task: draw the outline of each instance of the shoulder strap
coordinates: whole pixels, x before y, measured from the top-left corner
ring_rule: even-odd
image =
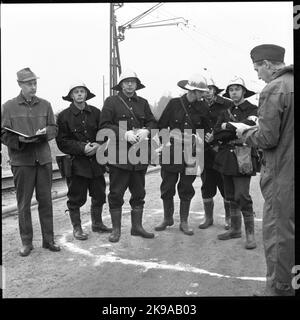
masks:
[[[123,102],[123,104],[126,108],[132,115],[137,123],[138,124],[140,125],[140,123],[137,118],[133,111],[132,111],[128,105],[124,100],[123,98],[118,95],[117,97]]]
[[[191,124],[193,130],[195,131],[195,128],[189,113],[188,112],[186,108],[182,99],[182,97],[180,97],[180,101],[183,108],[188,117]]]

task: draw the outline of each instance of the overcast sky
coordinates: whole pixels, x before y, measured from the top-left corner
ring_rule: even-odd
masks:
[[[293,2],[247,2],[217,3],[193,2],[187,3],[173,2],[164,4],[138,23],[182,17],[190,22],[186,25],[125,30],[125,40],[119,43],[122,69],[130,68],[135,70],[146,88],[137,92],[152,104],[159,100],[160,96],[169,92],[174,96],[184,92],[175,85],[180,80],[187,79],[194,73],[201,73],[206,67],[219,87],[224,88],[229,80],[236,75],[244,77],[248,89],[259,90],[266,84],[256,78],[249,52],[254,46],[264,43],[273,43],[286,47],[285,64],[293,64]],[[89,102],[102,109],[103,101],[102,79],[105,78],[105,95],[109,95],[109,3],[86,3],[82,4],[1,4],[1,89],[2,103],[18,94],[20,90],[16,81],[16,71],[29,66],[39,77],[37,95],[50,101],[55,112],[64,108],[70,104],[60,98],[68,92],[70,84],[76,80],[82,80],[96,96]],[[116,11],[117,26],[127,22],[157,3],[126,3]]]

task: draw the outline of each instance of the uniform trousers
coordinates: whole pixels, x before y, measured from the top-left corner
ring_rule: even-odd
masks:
[[[131,195],[129,202],[132,208],[139,207],[143,207],[145,202],[144,199],[146,194],[145,189],[145,176],[147,169],[139,170],[128,170],[119,168],[114,166],[110,166],[109,169],[110,189],[108,197],[109,207],[111,209],[121,208],[124,203],[124,197],[125,191],[129,188]]]
[[[171,172],[166,170],[162,168],[161,171],[162,182],[160,187],[161,191],[161,199],[165,200],[167,199],[171,199],[175,196],[176,192],[176,183],[177,187],[178,193],[180,200],[187,201],[191,201],[195,193],[193,185],[194,180],[196,179],[196,175],[187,175],[183,172]],[[179,178],[179,183],[177,183]]]
[[[235,176],[223,175],[224,182],[225,200],[230,201],[232,206],[239,207],[242,212],[253,213],[253,204],[252,199],[249,193],[251,176]]]
[[[201,188],[202,198],[205,199],[213,198],[216,194],[218,189],[224,199],[225,197],[224,188],[224,184],[222,174],[216,170],[215,170],[211,168],[204,168],[204,169],[201,175],[202,184]]]

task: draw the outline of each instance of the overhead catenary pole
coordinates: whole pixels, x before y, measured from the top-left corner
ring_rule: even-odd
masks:
[[[157,21],[136,25],[136,22],[140,20],[164,4],[160,2],[126,23],[118,27],[118,32],[117,34],[116,19],[115,10],[116,10],[123,6],[123,3],[111,3],[110,6],[110,79],[109,83],[110,87],[110,95],[114,95],[117,93],[111,88],[117,85],[118,74],[120,77],[121,71],[121,65],[119,49],[118,42],[124,40],[124,33],[126,29],[143,28],[150,27],[167,26],[183,24],[185,25],[189,22],[182,17]]]
[[[124,4],[118,3],[110,3],[110,79],[109,83],[110,87],[110,95],[115,95],[115,91],[111,88],[117,84],[117,70],[119,74],[120,76],[121,70],[121,65],[119,52],[117,36],[116,25],[116,21],[115,10],[121,7]]]

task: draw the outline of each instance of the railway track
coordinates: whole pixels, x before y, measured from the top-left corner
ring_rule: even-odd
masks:
[[[17,205],[15,200],[14,187],[13,178],[12,174],[8,172],[4,172],[1,179],[2,185],[2,219],[8,216],[13,215],[17,213]],[[66,197],[67,193],[67,187],[65,183],[63,183],[63,178],[62,178],[57,166],[53,165],[53,177],[52,196],[52,200],[55,200]],[[153,167],[149,166],[146,174],[160,170],[160,166]],[[8,205],[3,204],[5,197],[9,197],[13,203]],[[37,202],[33,196],[31,206],[37,205]],[[105,178],[107,186],[109,183],[108,174]],[[58,184],[60,187],[58,188]]]

